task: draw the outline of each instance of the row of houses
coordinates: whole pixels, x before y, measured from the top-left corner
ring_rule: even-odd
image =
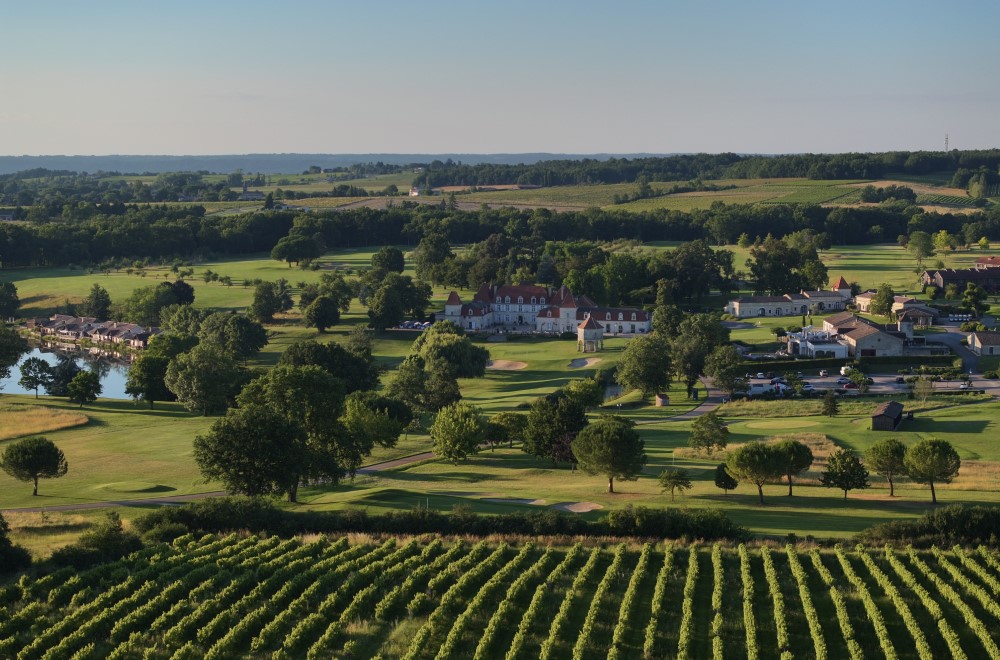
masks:
[[[848,303],[851,299],[851,286],[841,277],[832,285],[831,290],[802,291],[778,296],[744,296],[731,301],[726,305],[725,312],[737,318],[789,316],[802,316],[812,313],[822,313],[845,310]]]
[[[99,321],[95,318],[57,314],[47,318],[37,318],[29,320],[25,327],[41,336],[49,336],[70,341],[89,340],[96,343],[124,345],[136,349],[146,349],[150,338],[162,332],[159,327],[146,327],[135,324],[116,321]]]
[[[970,282],[992,293],[1000,292],[1000,257],[994,256],[978,257],[973,267],[958,269],[939,269],[925,270],[921,275],[921,281],[924,285],[937,287],[943,289],[949,285],[954,285],[960,289],[965,289]]]

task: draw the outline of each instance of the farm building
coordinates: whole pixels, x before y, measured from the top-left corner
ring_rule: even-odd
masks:
[[[895,401],[888,401],[878,406],[872,414],[871,423],[871,430],[884,431],[892,431],[896,429],[902,420],[903,412],[903,405]]]
[[[993,331],[971,332],[968,341],[968,345],[971,351],[977,355],[1000,355],[1000,332]]]

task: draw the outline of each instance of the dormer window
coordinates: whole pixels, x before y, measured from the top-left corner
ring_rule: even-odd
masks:
[[[521,296],[520,295],[517,299],[517,303],[520,304],[524,303],[523,302],[523,297]]]
[[[545,302],[546,302],[544,297],[541,297],[540,300],[540,304],[543,304],[544,306]]]
[[[502,301],[500,296],[497,296],[496,301],[496,303],[501,303]]]
[[[552,315],[551,310],[546,313],[547,317],[551,318]]]
[[[508,296],[506,297],[505,298],[505,303],[510,303],[510,297]]]
[[[606,314],[606,320],[611,320],[611,313],[609,312],[607,313]]]
[[[621,321],[622,321],[624,317],[622,313],[618,313],[618,320]]]
[[[636,321],[637,319],[637,317],[635,313],[632,313],[631,315],[631,319],[632,321]]]
[[[474,310],[470,309],[468,311],[468,315],[471,316],[472,316],[474,312],[472,311]]]
[[[537,299],[534,297],[532,297],[531,300],[531,304],[533,305],[537,304]]]

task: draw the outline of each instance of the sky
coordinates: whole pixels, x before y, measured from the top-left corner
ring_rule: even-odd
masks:
[[[50,0],[43,2],[0,1],[4,38],[0,80],[0,155],[320,153],[660,153],[693,152],[783,153],[943,149],[946,133],[952,149],[1000,147],[1000,53],[995,38],[1000,6],[995,0],[823,2],[810,1],[536,0],[338,0],[125,2]]]

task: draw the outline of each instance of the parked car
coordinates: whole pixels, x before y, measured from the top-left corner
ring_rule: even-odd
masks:
[[[810,383],[806,382],[802,384],[802,389],[804,392],[808,391],[812,391],[816,388]]]
[[[959,388],[964,390],[970,388],[970,383],[966,382],[964,382],[960,384]]]
[[[855,383],[851,382],[844,384],[844,389],[848,390],[857,389],[858,389],[858,385]]]
[[[827,377],[829,374],[828,370],[824,369],[819,370],[819,376],[822,377]]]
[[[843,376],[838,378],[836,382],[841,385],[853,382],[848,378]]]
[[[895,383],[899,384],[903,384],[905,383],[905,379],[903,376],[899,376],[895,378]]]
[[[756,374],[756,378],[760,379],[764,379],[765,378],[765,374],[763,372],[759,372]]]
[[[770,384],[774,385],[779,384],[786,384],[787,380],[783,377],[777,377],[770,380]]]

